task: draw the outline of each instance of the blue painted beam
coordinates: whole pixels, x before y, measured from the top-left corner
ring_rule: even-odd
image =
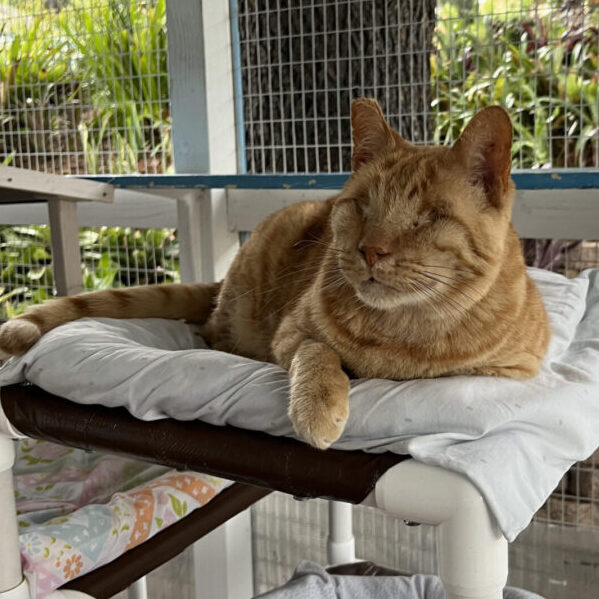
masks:
[[[337,190],[342,188],[350,173],[336,173],[334,174],[251,174],[229,175],[186,174],[168,175],[138,175],[86,176],[87,179],[109,183],[118,188],[171,188],[194,189],[228,188],[245,189],[312,189]],[[599,189],[599,169],[556,169],[551,171],[547,170],[514,171],[512,175],[517,187],[524,190],[553,189]]]
[[[125,175],[103,176],[86,176],[85,178],[109,183],[119,188],[129,188],[133,187],[152,188],[214,189],[221,188],[254,189],[322,189],[337,190],[342,188],[350,173],[341,173],[339,174],[245,174],[233,175],[182,174],[172,175]]]

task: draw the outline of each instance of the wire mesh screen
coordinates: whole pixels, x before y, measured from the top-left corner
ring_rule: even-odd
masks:
[[[564,477],[545,505],[537,514],[536,518],[540,521],[544,521],[557,524],[577,525],[595,529],[599,532],[599,450],[585,461],[577,463]]]
[[[166,37],[165,0],[9,0],[0,5],[0,163],[63,174],[130,173],[134,172],[159,173],[169,169],[171,162],[171,148]]]
[[[510,569],[508,583],[540,594],[548,599],[596,599],[599,586],[599,531],[589,528],[553,526],[533,522],[509,547]],[[326,534],[328,519],[327,502],[320,500],[300,502],[279,493],[273,493],[252,507],[255,593],[263,592],[287,581],[301,559],[310,559],[322,564],[326,564]],[[437,573],[434,527],[429,526],[406,526],[402,520],[369,507],[353,506],[353,522],[357,556],[406,573]]]
[[[171,229],[137,229],[114,227],[90,227],[81,229],[79,234],[82,265],[82,281],[85,290],[90,291],[125,286],[171,282],[179,282],[179,246],[175,231]],[[45,226],[0,226],[0,317],[7,318],[22,312],[28,305],[41,302],[55,296],[49,228]]]
[[[53,296],[54,292],[49,228],[37,226],[0,226],[0,317],[7,318],[13,316],[21,311],[20,307],[30,303],[39,303]]]
[[[378,99],[392,126],[414,143],[452,143],[477,109],[490,104],[501,104],[509,110],[515,127],[513,162],[515,168],[599,167],[599,121],[598,58],[599,3],[582,0],[495,0],[414,0],[393,3],[386,0],[308,0],[289,4],[266,0],[239,0],[239,19],[247,162],[248,172],[333,172],[350,170],[350,145],[349,107],[352,97],[370,96]]]
[[[548,270],[573,277],[587,268],[599,268],[599,242],[589,240],[583,241],[577,240],[544,239],[523,239],[522,243],[523,251],[527,265]]]

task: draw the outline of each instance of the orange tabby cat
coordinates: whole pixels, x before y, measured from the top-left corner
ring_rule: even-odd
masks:
[[[342,366],[359,376],[404,379],[459,374],[498,375],[521,379],[536,375],[549,341],[549,324],[539,293],[527,275],[518,238],[510,222],[514,188],[510,178],[512,127],[507,113],[497,106],[477,113],[453,147],[415,147],[389,128],[375,100],[359,99],[352,104],[353,173],[340,194],[326,201],[299,203],[279,211],[262,223],[241,249],[222,284],[169,285],[105,291],[54,300],[33,308],[0,328],[0,349],[10,354],[22,353],[53,327],[84,316],[182,318],[203,324],[203,334],[213,348],[279,364],[290,372],[291,390],[289,413],[297,433],[315,447],[325,448],[339,437],[347,420],[349,379]]]

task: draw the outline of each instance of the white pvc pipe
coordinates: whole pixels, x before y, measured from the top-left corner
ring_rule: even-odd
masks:
[[[15,502],[13,486],[12,469],[15,457],[14,442],[6,437],[0,435],[0,564],[0,597],[2,591],[8,591],[20,585],[22,580]]]
[[[23,578],[20,584],[10,590],[0,591],[0,599],[30,599],[29,587],[27,581]]]
[[[501,599],[508,572],[507,544],[490,513],[480,492],[462,475],[407,459],[388,471],[378,481],[373,495],[377,506],[404,519],[437,526],[437,548],[440,577],[444,585],[447,599]]]
[[[127,589],[127,599],[147,599],[147,585],[146,578],[147,577],[143,576],[130,585]]]
[[[352,508],[351,504],[334,501],[328,501],[329,521],[329,534],[327,540],[327,561],[329,565],[337,565],[355,562],[355,540],[353,535],[352,522]]]
[[[88,594],[77,591],[71,590],[61,590],[59,589],[48,595],[43,599],[94,599],[94,597]]]
[[[24,578],[18,586],[8,591],[0,592],[0,599],[31,599],[28,582]],[[78,591],[70,590],[61,590],[59,589],[54,591],[50,594],[46,595],[44,599],[95,599],[90,595]]]
[[[249,508],[235,515],[235,516],[194,543],[193,552],[195,592],[194,599],[249,599],[255,595],[254,590],[251,529],[251,512]]]

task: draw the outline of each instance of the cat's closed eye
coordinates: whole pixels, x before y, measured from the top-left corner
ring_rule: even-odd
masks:
[[[446,220],[450,217],[450,213],[448,207],[442,204],[439,205],[432,208],[428,211],[428,218],[429,222],[434,223],[441,222]]]

